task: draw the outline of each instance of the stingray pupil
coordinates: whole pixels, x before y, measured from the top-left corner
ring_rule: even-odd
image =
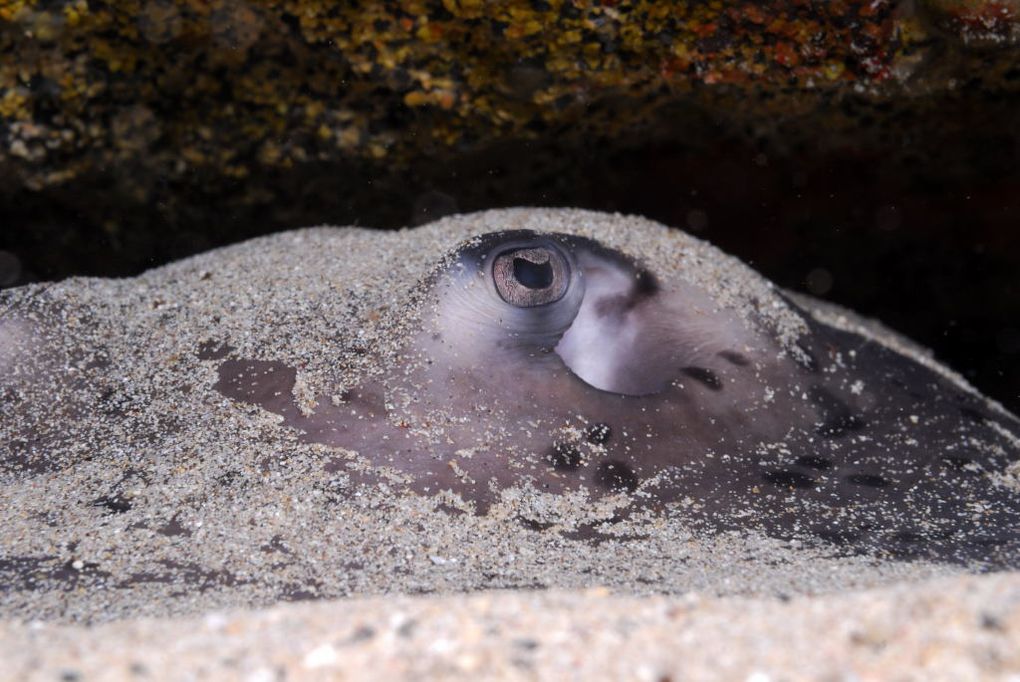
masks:
[[[551,263],[547,260],[542,263],[536,263],[525,258],[515,257],[513,261],[514,276],[518,283],[530,289],[546,289],[553,283],[554,275]]]

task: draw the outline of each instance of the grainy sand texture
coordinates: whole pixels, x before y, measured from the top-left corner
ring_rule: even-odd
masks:
[[[302,679],[493,679],[744,680],[751,682],[790,680],[1020,680],[1020,575],[1003,575],[904,584],[879,590],[785,600],[712,597],[698,594],[637,598],[595,588],[582,591],[516,591],[440,597],[387,597],[280,606],[254,612],[212,612],[194,618],[130,620],[86,628],[40,623],[0,625],[0,656],[10,679],[54,680],[175,679],[271,680]]]

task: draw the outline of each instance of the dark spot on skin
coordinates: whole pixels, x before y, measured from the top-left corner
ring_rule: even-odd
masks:
[[[644,297],[650,296],[658,292],[660,287],[654,274],[647,270],[642,269],[637,272],[635,279],[635,285],[634,292],[637,296]]]
[[[685,375],[704,385],[712,390],[717,391],[722,390],[722,383],[718,376],[710,370],[705,368],[692,366],[692,367],[681,368],[681,372]]]
[[[192,535],[192,532],[181,524],[179,520],[179,514],[175,514],[167,523],[156,531],[162,535],[169,537],[182,536],[188,537]]]
[[[764,472],[763,477],[767,482],[781,487],[794,488],[810,488],[815,486],[815,480],[809,476],[800,472],[788,470],[771,470]]]
[[[828,438],[837,438],[851,431],[857,431],[864,427],[864,421],[856,415],[841,415],[832,419],[828,420],[817,429],[818,435],[822,435]]]
[[[840,546],[854,543],[860,540],[862,534],[852,529],[834,527],[823,529],[816,531],[816,535],[821,539],[832,544]]]
[[[217,360],[225,357],[235,349],[229,345],[224,341],[219,341],[210,339],[200,343],[197,352],[197,358],[200,360]]]
[[[924,539],[922,535],[914,531],[899,531],[893,535],[894,540],[903,543],[911,544],[919,542]]]
[[[796,345],[802,352],[793,354],[793,356],[798,365],[812,373],[817,373],[820,368],[817,358],[814,353],[807,348],[802,342],[797,342]]]
[[[725,360],[736,366],[746,366],[751,362],[743,355],[735,351],[725,350],[727,351],[721,351],[717,354]]]
[[[878,488],[888,487],[889,483],[886,479],[880,476],[871,474],[853,474],[846,477],[846,481],[852,484],[857,485]]]
[[[166,584],[187,586],[189,590],[203,593],[209,590],[250,584],[250,580],[241,580],[232,574],[221,570],[209,570],[196,563],[183,563],[171,560],[160,560],[155,563],[161,568],[153,570],[131,574],[126,580],[116,584],[116,588],[123,588],[135,585],[152,584]]]
[[[806,467],[818,470],[828,470],[833,466],[833,462],[827,458],[811,455],[806,455],[797,458],[794,463],[800,466]]]
[[[653,295],[659,290],[659,286],[654,276],[649,271],[641,270],[636,273],[634,285],[628,292],[619,294],[605,296],[597,300],[594,308],[597,315],[601,318],[614,318],[622,316],[647,298]]]
[[[612,430],[609,425],[600,422],[588,426],[585,431],[585,438],[588,443],[600,445],[608,442],[612,434]]]
[[[555,469],[563,471],[575,471],[580,467],[583,461],[582,455],[577,447],[571,444],[563,443],[556,443],[550,449],[547,454],[547,458],[552,464]]]
[[[626,542],[647,540],[650,536],[643,534],[625,534],[604,532],[608,527],[623,521],[624,517],[618,513],[609,519],[592,523],[579,524],[576,529],[562,532],[561,536],[565,539],[584,542],[592,546],[598,546],[607,541]]]
[[[88,362],[85,369],[104,369],[108,368],[111,364],[110,360],[107,358],[99,356],[96,356]]]
[[[278,361],[236,360],[225,360],[218,369],[219,379],[213,388],[227,397],[237,401],[253,403],[287,417],[298,412],[291,402],[292,390],[296,381],[296,370]]]
[[[466,513],[463,509],[453,506],[444,502],[436,505],[436,510],[448,514],[452,516],[461,516]]]
[[[814,386],[809,391],[809,397],[819,409],[823,421],[816,429],[816,433],[827,438],[838,438],[850,432],[862,429],[867,424],[863,418],[853,413],[847,405],[825,388]]]
[[[638,487],[638,477],[626,463],[614,460],[600,464],[595,475],[595,481],[599,486],[615,492],[632,492]]]
[[[533,519],[522,517],[518,517],[521,526],[530,530],[539,532],[544,531],[553,526],[555,524],[548,522],[540,522]]]
[[[292,553],[286,546],[281,535],[279,534],[275,534],[268,543],[263,544],[260,548],[260,550],[266,553],[279,553],[287,555],[291,555]]]
[[[91,503],[91,506],[105,508],[108,512],[117,514],[129,511],[132,507],[129,501],[119,496],[116,495],[112,496],[105,496],[98,498]]]

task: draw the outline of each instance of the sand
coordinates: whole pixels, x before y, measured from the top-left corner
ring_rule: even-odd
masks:
[[[760,682],[786,680],[1020,680],[1020,575],[1009,574],[903,585],[874,591],[788,600],[719,598],[693,593],[676,597],[635,598],[596,588],[579,591],[512,591],[438,597],[394,597],[280,606],[256,612],[214,612],[188,619],[122,621],[86,629],[41,623],[0,625],[0,656],[9,679],[68,680],[171,678],[233,680],[337,679],[565,679],[690,680],[721,679]]]

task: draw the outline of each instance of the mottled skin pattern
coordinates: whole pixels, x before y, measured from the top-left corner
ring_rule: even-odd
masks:
[[[196,261],[144,278],[39,287],[0,295],[0,511],[9,526],[0,529],[0,614],[91,617],[115,608],[121,613],[260,603],[384,590],[469,589],[610,581],[634,564],[642,577],[659,570],[663,590],[690,590],[684,555],[664,526],[707,543],[736,536],[792,539],[790,553],[922,560],[981,568],[1020,567],[1020,500],[1016,479],[1020,423],[946,374],[867,336],[833,327],[764,286],[709,287],[713,279],[666,274],[670,265],[755,276],[698,255],[690,241],[674,262],[674,233],[636,222],[670,254],[656,268],[586,237],[522,231],[487,233],[469,240],[424,273],[416,260],[392,288],[373,292],[354,314],[360,281],[335,282],[356,269],[301,272],[293,256],[265,263],[261,245]],[[366,319],[382,300],[414,323],[379,329],[388,361],[358,365],[357,328],[330,323]],[[482,220],[494,230],[525,215],[514,211],[459,218],[456,243]],[[289,236],[287,244],[324,244],[342,258],[348,231]],[[407,261],[406,243],[361,256],[382,273]],[[597,226],[605,215],[563,211],[542,214],[554,225]],[[787,308],[803,318],[802,334],[791,338],[771,311]],[[429,558],[432,544],[457,560],[453,571]],[[241,282],[219,295],[216,266]],[[323,367],[354,366],[342,386]],[[529,543],[533,563],[522,553],[508,569],[503,559]],[[287,357],[288,348],[311,330],[314,341]],[[311,369],[302,363],[325,352],[331,360]],[[557,579],[544,578],[540,566],[554,566]]]
[[[645,508],[688,515],[692,524],[715,529],[753,527],[777,536],[820,538],[854,551],[873,551],[892,556],[1019,566],[1020,497],[1015,489],[992,483],[987,475],[1003,471],[1020,453],[1002,431],[1018,432],[1015,418],[988,412],[983,401],[932,370],[872,340],[811,320],[809,332],[791,353],[761,327],[754,329],[687,282],[664,282],[625,256],[584,238],[518,232],[491,234],[466,246],[432,284],[432,316],[403,352],[403,363],[383,379],[345,390],[340,401],[321,395],[313,413],[299,411],[293,395],[296,372],[282,363],[229,358],[220,364],[218,390],[235,400],[253,403],[281,416],[307,440],[351,449],[372,463],[406,474],[409,488],[426,495],[451,490],[481,514],[512,485],[552,493],[582,490],[594,496],[629,494],[623,513]],[[522,309],[502,300],[493,282],[493,261],[500,254],[526,248],[552,250],[566,258],[570,274],[562,299]]]

